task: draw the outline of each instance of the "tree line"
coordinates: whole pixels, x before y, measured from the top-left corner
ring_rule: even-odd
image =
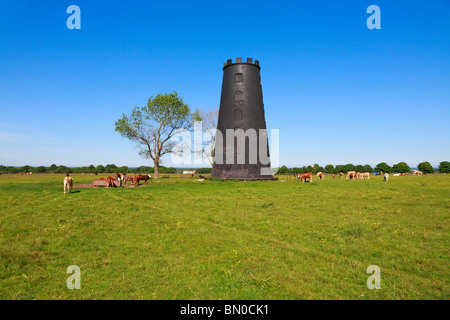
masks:
[[[119,167],[113,164],[93,166],[95,165],[76,167],[69,167],[62,165],[53,164],[49,167],[41,166],[35,167],[27,165],[21,167],[7,166],[0,165],[0,173],[25,173],[29,172],[38,173],[90,173],[94,174],[109,173],[154,173],[154,167],[146,166],[131,168],[124,166]],[[323,167],[317,164],[307,166],[290,168],[283,166],[279,168],[277,174],[287,174],[311,172],[315,173],[320,172],[324,172],[330,174],[337,174],[340,172],[347,173],[348,171],[365,172],[409,173],[411,169],[409,165],[403,162],[389,166],[386,162],[378,163],[373,169],[371,165],[358,165],[348,164],[335,166],[330,164]],[[424,173],[434,173],[435,171],[429,162],[422,162],[416,167]],[[439,163],[438,171],[441,173],[450,173],[450,162],[444,161]],[[159,173],[176,173],[181,170],[173,167],[169,167],[159,166]],[[213,168],[198,168],[195,173],[202,174],[210,174]]]
[[[347,173],[348,171],[365,172],[376,172],[399,173],[407,173],[411,172],[410,166],[404,162],[400,162],[391,166],[384,162],[376,164],[375,168],[367,164],[363,165],[352,165],[354,164],[336,165],[336,166],[329,164],[324,167],[317,164],[307,166],[290,168],[283,166],[279,168],[277,174],[287,174],[311,172],[313,173],[322,172],[330,174],[337,174],[340,172]],[[428,162],[422,162],[417,165],[418,170],[424,173],[434,173],[435,171],[431,164]],[[444,161],[439,164],[438,172],[442,173],[450,173],[450,162]]]
[[[142,166],[134,168],[130,168],[127,166],[123,166],[119,167],[113,164],[109,164],[105,166],[101,165],[95,166],[94,165],[78,167],[69,167],[62,165],[53,164],[49,167],[43,166],[34,167],[27,165],[20,167],[6,166],[0,165],[0,173],[25,173],[29,172],[36,173],[88,173],[96,174],[107,173],[154,173],[154,168],[149,166]],[[177,168],[169,167],[159,166],[159,173],[177,173]]]

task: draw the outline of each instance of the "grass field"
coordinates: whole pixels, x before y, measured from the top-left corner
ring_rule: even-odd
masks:
[[[450,175],[436,175],[393,177],[386,184],[381,177],[372,176],[370,180],[316,179],[313,184],[298,182],[281,177],[278,181],[199,181],[174,177],[157,181],[144,187],[108,189],[74,189],[74,193],[64,195],[62,187],[63,175],[0,175],[0,299],[449,299],[449,253]],[[68,265],[78,265],[81,269],[81,290],[69,290],[66,285]],[[369,265],[378,265],[381,270],[381,290],[369,290],[366,285]],[[76,184],[90,183],[95,176],[73,175]]]

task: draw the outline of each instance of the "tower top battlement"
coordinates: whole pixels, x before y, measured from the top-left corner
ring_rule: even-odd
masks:
[[[254,63],[252,58],[247,58],[247,61],[245,62],[242,61],[241,57],[237,57],[235,62],[233,63],[232,59],[228,59],[225,63],[224,61],[224,65],[223,69],[224,69],[228,66],[236,64],[249,64],[257,66],[260,70],[261,68],[258,60],[254,60]]]

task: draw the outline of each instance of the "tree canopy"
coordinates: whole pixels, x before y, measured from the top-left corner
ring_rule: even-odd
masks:
[[[419,163],[418,167],[419,171],[420,171],[424,173],[434,173],[434,169],[433,168],[429,162],[421,162],[423,163]]]
[[[392,167],[392,171],[394,172],[401,173],[405,173],[410,172],[411,169],[410,168],[405,162],[401,162],[397,164],[396,164]]]
[[[392,172],[392,169],[387,163],[383,162],[378,164],[377,164],[375,168],[375,171],[379,172],[390,173]]]
[[[159,175],[159,164],[163,156],[174,151],[175,143],[170,140],[174,135],[190,129],[193,122],[193,116],[190,112],[190,108],[176,92],[166,94],[158,94],[154,97],[149,98],[147,105],[143,107],[134,107],[129,115],[123,114],[121,118],[115,122],[115,130],[124,137],[136,143],[140,150],[140,155],[153,159],[156,179]]]
[[[446,161],[442,161],[444,162],[440,162],[439,167],[439,172],[442,173],[450,173],[450,162]]]

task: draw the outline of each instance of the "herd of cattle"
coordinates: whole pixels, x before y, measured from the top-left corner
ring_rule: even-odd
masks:
[[[131,176],[124,174],[126,173],[121,174],[117,173],[115,177],[111,176],[105,178],[103,177],[98,179],[101,180],[106,181],[106,186],[107,188],[120,186],[118,187],[126,186],[130,180],[135,186],[139,186],[139,182],[144,180],[147,185],[147,181],[152,182],[150,175],[137,175]],[[370,172],[364,172],[362,173],[354,171],[348,171],[346,174],[346,179],[354,179],[358,178],[362,180],[365,178],[370,179]],[[300,179],[304,182],[308,179],[310,183],[312,183],[314,174],[311,171],[306,173],[300,174],[293,173],[295,178]],[[64,195],[67,189],[70,194],[73,186],[73,179],[69,175],[67,172],[64,182]],[[379,172],[384,177],[384,181],[389,181],[389,173]],[[325,174],[323,172],[319,172],[315,175],[320,179],[324,179]],[[421,171],[415,170],[411,173],[414,175],[424,175]],[[395,176],[402,176],[409,175],[409,173],[404,173],[400,174],[392,174]],[[340,171],[339,175],[341,179],[344,177],[344,173]],[[332,174],[332,178],[335,180],[336,174]]]
[[[120,186],[118,187],[126,186],[130,180],[135,186],[139,186],[139,181],[145,181],[145,185],[148,181],[152,182],[150,175],[137,175],[131,176],[124,173],[122,174],[117,173],[115,177],[111,176],[105,178],[100,176],[99,180],[106,181],[106,188],[115,187]],[[64,195],[66,192],[66,188],[70,194],[73,186],[73,178],[69,176],[69,173],[66,173],[66,177],[64,179]]]
[[[353,179],[358,178],[362,180],[365,178],[370,179],[370,172],[364,172],[362,173],[354,171],[348,171],[346,174],[346,179]],[[313,181],[313,175],[312,171],[307,173],[299,174],[294,173],[294,177],[295,177],[302,180],[302,182],[306,182],[307,179],[309,179],[309,183]],[[379,173],[384,176],[384,181],[388,181],[389,179],[389,173],[385,173],[381,172]],[[319,172],[315,175],[319,177],[319,179],[323,179],[325,174],[323,172]],[[422,171],[414,170],[412,174],[415,175],[423,175]],[[392,174],[395,176],[402,176],[409,175],[409,173],[404,173],[400,174]],[[345,173],[341,172],[339,174],[340,178],[343,178],[344,174]],[[337,174],[332,174],[332,178],[335,179],[336,175]]]
[[[119,187],[121,187],[124,185],[127,185],[130,180],[134,185],[134,186],[138,186],[140,181],[145,181],[146,185],[148,181],[152,182],[151,180],[151,176],[149,175],[137,175],[131,176],[127,175],[124,173],[122,174],[116,173],[116,176],[114,177],[111,176],[106,178],[101,177],[99,180],[103,180],[107,182],[107,188],[112,187],[116,187],[118,183]],[[117,184],[114,182],[118,182]]]

